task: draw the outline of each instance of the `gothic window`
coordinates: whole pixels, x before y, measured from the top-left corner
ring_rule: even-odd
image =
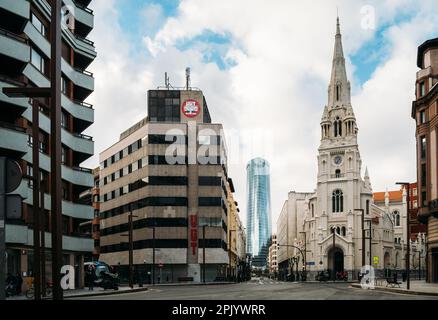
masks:
[[[335,172],[335,176],[336,178],[340,178],[341,176],[341,170],[337,169]]]
[[[314,217],[314,204],[311,204],[311,208],[312,218]]]
[[[338,189],[339,190],[335,190],[332,195],[332,212],[334,213],[338,213],[343,212],[343,193],[342,191]]]
[[[338,227],[336,228],[336,232],[339,236],[340,234],[340,230],[341,232],[340,227]]]
[[[394,224],[397,227],[401,226],[400,225],[400,215],[399,211],[395,211],[393,212]]]
[[[345,238],[346,234],[346,229],[344,225],[342,228],[342,236],[344,236]]]
[[[334,135],[335,137],[342,136],[342,122],[339,117],[336,117],[336,120],[334,122]]]
[[[340,84],[336,85],[336,101],[339,101],[340,99],[340,85],[338,85]]]

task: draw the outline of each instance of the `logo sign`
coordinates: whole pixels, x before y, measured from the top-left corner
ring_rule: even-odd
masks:
[[[189,100],[184,101],[182,105],[182,111],[185,116],[189,118],[193,118],[199,115],[201,108],[200,109],[200,105],[197,100],[191,99],[187,99]]]
[[[198,223],[197,216],[195,215],[191,215],[190,218],[190,239],[191,243],[192,255],[196,255],[196,251],[198,242]]]

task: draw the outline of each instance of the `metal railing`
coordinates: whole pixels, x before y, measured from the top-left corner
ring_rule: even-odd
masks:
[[[74,100],[70,100],[74,103],[82,106],[88,108],[93,109],[93,105],[85,102],[73,99]]]
[[[77,133],[73,133],[74,136],[79,138],[84,139],[91,141],[93,141],[93,138],[90,136],[82,134]]]
[[[0,122],[0,127],[3,128],[24,133],[26,132],[26,129],[22,127],[9,123],[1,121]]]
[[[20,35],[16,34],[4,29],[0,28],[0,34],[16,40],[24,43],[28,44],[28,39]]]
[[[74,34],[72,33],[75,38],[88,44],[94,47],[94,42],[90,40],[76,34]]]
[[[93,73],[89,72],[90,71],[79,69],[81,68],[74,67],[74,70],[78,72],[88,76],[93,77]]]
[[[78,2],[73,0],[73,2],[75,5],[77,7],[93,15],[94,15],[94,11],[86,6],[82,4],[78,3]]]
[[[345,177],[345,174],[333,174],[335,175],[331,175],[331,177],[332,179],[343,178]]]
[[[88,173],[92,173],[92,169],[80,167],[72,167],[73,170],[76,171]]]

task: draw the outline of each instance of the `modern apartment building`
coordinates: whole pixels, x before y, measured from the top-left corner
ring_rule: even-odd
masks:
[[[101,199],[100,212],[100,260],[120,268],[122,276],[127,276],[129,256],[127,233],[129,214],[133,213],[133,260],[136,277],[157,283],[197,281],[203,281],[204,264],[206,282],[227,277],[229,258],[227,239],[229,231],[228,218],[230,210],[227,197],[228,174],[225,142],[221,124],[212,124],[205,98],[202,91],[189,88],[188,90],[148,90],[148,116],[121,134],[120,140],[100,154],[100,195]]]
[[[411,117],[416,120],[417,158],[418,200],[418,220],[427,225],[427,268],[428,272],[427,277],[427,282],[438,282],[438,158],[438,65],[438,37],[427,41],[418,47],[417,65],[421,70],[418,71],[416,77],[416,99],[413,103]]]
[[[82,233],[86,233],[90,234],[94,242],[94,248],[92,254],[92,261],[99,261],[100,249],[100,200],[99,177],[100,167],[96,167],[98,168],[93,169],[94,185],[92,188],[87,190],[80,194],[79,198],[81,203],[85,205],[92,206],[94,210],[94,215],[93,220],[88,221],[80,225]]]
[[[31,135],[32,123],[32,115],[30,101],[24,98],[9,98],[1,92],[4,87],[50,87],[49,61],[51,52],[49,38],[51,9],[48,0],[0,0],[0,155],[18,160],[24,174],[32,175],[32,143],[39,143],[39,159],[44,195],[44,214],[46,257],[46,278],[51,279],[51,256],[50,181],[50,127],[48,99],[39,99],[39,141],[32,141]],[[92,125],[94,120],[94,109],[85,101],[94,89],[94,76],[86,70],[96,56],[94,45],[87,37],[93,27],[93,12],[87,7],[91,0],[63,0],[69,9],[68,21],[62,29],[62,187],[63,263],[76,266],[76,286],[82,286],[82,265],[85,257],[93,251],[93,240],[87,235],[81,234],[80,225],[84,222],[93,219],[93,208],[79,203],[79,194],[93,185],[93,176],[91,170],[81,167],[81,163],[92,156],[94,151],[94,143],[92,138],[82,132]],[[16,192],[23,198],[22,216],[6,220],[7,272],[31,275],[33,270],[33,218],[35,211],[32,206],[32,181],[24,179]]]
[[[247,251],[252,257],[252,267],[265,268],[267,265],[267,258],[269,253],[269,249],[271,237],[271,215],[270,192],[270,181],[269,164],[266,160],[259,158],[254,158],[247,165]]]

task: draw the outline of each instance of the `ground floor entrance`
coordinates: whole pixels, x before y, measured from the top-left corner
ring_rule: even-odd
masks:
[[[336,247],[329,250],[328,255],[328,268],[330,272],[331,278],[336,277],[336,274],[344,271],[344,253],[341,248]]]

